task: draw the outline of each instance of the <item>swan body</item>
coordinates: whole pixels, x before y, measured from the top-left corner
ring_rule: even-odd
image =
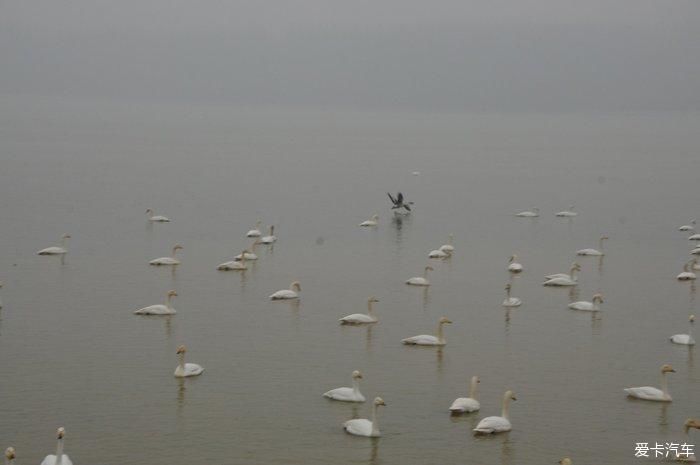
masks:
[[[509,260],[508,271],[514,273],[519,273],[523,271],[523,265],[517,262],[517,255],[512,255]]]
[[[272,300],[283,300],[296,299],[300,296],[298,294],[301,290],[300,284],[297,280],[290,285],[290,289],[281,290],[276,292],[268,297]]]
[[[504,395],[502,405],[502,416],[495,416],[487,417],[481,420],[473,431],[477,433],[486,434],[505,432],[510,431],[512,427],[509,417],[509,405],[511,400],[517,400],[513,392],[509,390]]]
[[[172,257],[161,257],[150,261],[149,264],[155,266],[175,266],[181,263],[175,256],[177,251],[184,248],[180,245],[175,245],[172,249]]]
[[[692,250],[691,251],[690,253],[694,255],[700,255],[700,247],[697,247]]]
[[[270,226],[269,233],[269,235],[265,236],[260,239],[260,243],[265,244],[272,244],[277,241],[277,237],[274,234],[274,226]]]
[[[645,400],[667,402],[671,402],[672,398],[668,391],[668,386],[666,376],[667,373],[675,373],[675,371],[671,365],[666,364],[661,367],[661,389],[649,386],[626,388],[624,390],[629,396]]]
[[[67,248],[66,246],[67,240],[71,238],[71,236],[67,234],[64,234],[61,239],[61,246],[54,246],[50,247],[40,250],[35,254],[40,255],[63,255],[67,253]]]
[[[166,305],[160,304],[148,306],[132,312],[137,315],[172,315],[177,313],[175,309],[172,307],[171,302],[172,297],[177,296],[177,291],[172,290],[167,293]]]
[[[257,220],[255,228],[250,230],[246,233],[246,237],[252,238],[256,238],[261,236],[260,226],[261,222]]]
[[[168,217],[160,215],[155,215],[152,209],[150,209],[150,208],[146,210],[146,214],[149,215],[149,221],[152,222],[170,222],[170,220]]]
[[[406,345],[414,345],[437,346],[442,346],[446,345],[446,341],[443,335],[443,325],[453,323],[445,317],[441,317],[438,324],[437,336],[431,335],[419,335],[403,339],[401,342]]]
[[[533,208],[532,210],[528,211],[523,211],[519,213],[518,213],[514,216],[521,217],[539,217],[539,208]]]
[[[574,211],[574,205],[569,205],[568,210],[557,212],[555,215],[558,217],[574,217],[578,215],[578,213]]]
[[[603,303],[603,296],[600,294],[595,294],[590,302],[588,301],[579,301],[568,304],[568,308],[575,310],[588,311],[600,311],[600,304]]]
[[[240,254],[239,254],[234,257],[234,261],[242,261],[244,256],[246,261],[254,261],[258,259],[258,257],[255,253],[255,249],[260,242],[256,239],[249,248]]]
[[[379,216],[375,214],[375,215],[372,216],[370,220],[367,220],[359,224],[359,226],[364,227],[374,227],[378,225],[378,222]]]
[[[427,275],[429,271],[433,271],[433,268],[427,265],[424,269],[424,276],[420,277],[413,277],[404,282],[409,285],[420,286],[430,286],[430,282],[427,279]]]
[[[683,272],[677,275],[677,279],[681,281],[695,280],[697,277],[695,273],[691,271],[691,268],[694,268],[696,264],[695,260],[692,261],[684,265]]]
[[[440,259],[445,259],[450,257],[449,253],[445,251],[440,249],[436,249],[429,252],[429,258]]]
[[[364,419],[354,419],[346,421],[343,425],[345,431],[350,434],[358,436],[371,437],[377,437],[381,436],[378,426],[377,415],[377,406],[385,406],[386,404],[380,397],[376,397],[373,403],[372,414],[372,420]]]
[[[178,347],[176,354],[179,356],[179,363],[174,372],[174,376],[179,378],[197,376],[202,374],[204,370],[202,366],[192,363],[185,363],[185,359],[186,347],[182,345]]]
[[[449,409],[453,414],[460,413],[468,413],[478,411],[480,408],[480,404],[476,397],[478,383],[480,383],[478,376],[473,376],[471,379],[470,386],[469,397],[463,397],[455,399]]]
[[[40,465],[72,465],[72,461],[70,459],[67,455],[63,453],[64,444],[63,444],[65,432],[65,429],[62,427],[57,430],[57,445],[56,454],[51,454],[46,456]]]
[[[679,226],[679,231],[691,231],[695,230],[696,220],[694,219],[689,223],[692,223],[688,225],[684,225],[680,227]]]
[[[238,255],[241,257],[241,260],[234,260],[222,263],[217,266],[217,270],[224,271],[240,271],[247,270],[246,260],[247,261],[246,255],[249,251],[245,250]]]
[[[694,234],[689,237],[688,240],[699,241],[700,241],[700,234]]]
[[[448,239],[448,243],[441,246],[439,249],[441,251],[451,255],[454,251],[455,249],[453,245],[453,234],[449,234]]]
[[[577,279],[575,273],[580,270],[580,266],[577,264],[573,264],[568,275],[563,274],[559,274],[547,276],[545,282],[542,284],[545,286],[564,287],[569,286],[577,286]]]
[[[521,299],[515,297],[511,297],[511,285],[512,284],[508,283],[505,288],[506,292],[506,299],[503,301],[502,306],[507,307],[517,307],[521,305],[522,303]]]
[[[603,249],[603,242],[609,238],[606,236],[602,236],[599,241],[599,250],[591,248],[583,249],[577,251],[576,254],[580,256],[604,256]]]
[[[676,344],[685,345],[695,345],[695,339],[693,338],[692,331],[693,324],[695,319],[695,315],[690,315],[689,320],[690,325],[689,329],[688,334],[677,334],[670,337],[670,341]]]
[[[330,390],[324,393],[323,396],[333,400],[349,402],[365,402],[365,398],[359,390],[359,380],[363,378],[361,373],[355,369],[352,374],[352,387],[342,387]]]
[[[339,320],[341,324],[346,325],[350,325],[371,324],[379,322],[377,318],[373,313],[373,303],[380,301],[374,297],[370,297],[367,302],[368,312],[367,314],[363,314],[359,313],[348,315],[344,317]]]
[[[570,271],[569,273],[558,273],[550,275],[545,276],[545,280],[549,280],[557,278],[564,278],[571,277],[573,271],[580,271],[581,269],[580,265],[578,263],[574,262],[571,266]]]

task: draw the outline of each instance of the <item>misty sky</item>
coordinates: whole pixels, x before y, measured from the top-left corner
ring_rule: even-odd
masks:
[[[572,0],[466,0],[460,1],[368,0],[216,0],[0,0],[0,95],[19,96],[31,95],[110,99],[270,105],[343,106],[463,111],[700,111],[700,3],[696,0]]]

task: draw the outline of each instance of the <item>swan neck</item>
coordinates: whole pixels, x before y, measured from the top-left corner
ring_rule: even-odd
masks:
[[[55,465],[61,465],[63,453],[64,446],[63,442],[63,438],[61,438],[57,440],[56,457]]]
[[[372,412],[372,416],[371,420],[372,424],[372,433],[371,431],[372,436],[376,436],[379,432],[377,416],[377,407],[378,407],[375,403],[373,406]]]
[[[577,269],[574,267],[573,266],[570,270],[570,276],[572,280],[576,277],[575,276]]]
[[[426,268],[427,269],[424,269],[423,277],[427,279],[428,271],[430,271]]]
[[[352,381],[352,386],[353,394],[357,396],[359,393],[360,395],[359,386],[359,380],[355,378],[353,378]]]
[[[373,315],[373,305],[372,301],[368,301],[367,304],[368,313],[369,315]]]
[[[443,329],[443,323],[439,323],[437,331],[437,337],[440,342],[444,342]]]
[[[172,295],[168,294],[167,297],[166,302],[166,306],[168,309],[172,309],[172,303],[171,305]]]
[[[511,296],[511,290],[510,288],[506,288],[507,299],[508,298],[512,297]]]
[[[502,407],[502,417],[508,420],[509,418],[509,413],[510,397],[508,396],[504,396]]]
[[[668,383],[666,373],[662,373],[661,378],[661,387],[662,391],[665,396],[669,396],[668,385]]]
[[[472,379],[470,385],[469,397],[473,399],[476,399],[477,391],[477,384],[476,380]]]
[[[178,353],[179,359],[179,367],[184,370],[185,364],[185,353],[183,352],[179,354]]]

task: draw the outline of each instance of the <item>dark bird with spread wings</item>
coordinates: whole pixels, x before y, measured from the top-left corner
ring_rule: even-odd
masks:
[[[402,193],[398,191],[396,199],[391,195],[393,194],[386,192],[393,204],[392,209],[398,209],[403,208],[407,211],[411,211],[410,205],[413,205],[414,202],[404,202],[404,197]]]

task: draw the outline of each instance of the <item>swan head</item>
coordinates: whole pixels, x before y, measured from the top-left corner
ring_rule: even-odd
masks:
[[[505,392],[504,396],[504,400],[509,400],[516,401],[517,399],[514,392],[511,390],[509,390]]]
[[[595,302],[603,303],[604,302],[603,297],[603,295],[599,293],[598,293],[593,296],[592,301]]]
[[[359,370],[356,370],[352,372],[352,378],[355,379],[363,379],[363,376]]]
[[[480,379],[477,375],[473,376],[472,375],[471,382],[475,384],[479,384],[480,383]]]
[[[377,214],[373,214],[375,215],[372,215],[371,219],[375,221],[378,221],[379,217],[379,215]]]
[[[179,244],[176,244],[173,248],[172,250],[174,254],[177,250],[182,250],[183,248],[183,246]]]
[[[153,210],[151,208],[147,208],[149,209],[146,209],[145,213],[148,214],[152,215],[153,214]]]
[[[558,463],[561,465],[572,465],[572,462],[570,458],[566,457],[564,458],[562,458]]]
[[[68,234],[64,234],[62,237],[62,239],[70,239],[71,237],[72,236]]]
[[[693,314],[689,316],[689,322],[694,323],[695,319],[695,315]],[[2,283],[0,281],[0,287],[2,287]]]
[[[685,421],[684,425],[684,429],[686,433],[687,434],[690,428],[700,429],[700,420],[692,418],[690,418]]]
[[[604,235],[600,237],[600,239],[601,241],[606,240],[607,240],[610,238],[606,235]]]
[[[674,368],[669,364],[664,364],[661,368],[661,372],[662,374],[669,373],[674,373],[676,372]]]
[[[432,271],[434,270],[433,267],[432,267],[428,265],[429,266],[427,266],[423,269],[427,272],[428,271]]]
[[[511,263],[515,261],[517,259],[517,255],[513,254],[509,259],[509,263]]]
[[[443,316],[443,317],[440,318],[439,323],[440,324],[452,324],[452,321],[448,319],[449,318]]]
[[[63,427],[59,427],[57,430],[57,439],[63,439],[65,435],[65,428]]]
[[[167,297],[171,297],[178,296],[177,292],[175,290],[171,290],[167,293]]]
[[[377,406],[386,406],[386,404],[384,400],[380,397],[376,397],[374,400],[374,405]]]
[[[177,354],[182,354],[186,353],[187,350],[185,345],[181,345],[177,347],[176,355]]]
[[[295,290],[300,293],[301,289],[299,281],[295,281],[291,283],[290,288],[290,289]]]
[[[5,456],[7,460],[11,460],[10,461],[15,459],[15,449],[12,447],[8,447],[5,452]]]
[[[368,303],[373,303],[380,302],[378,301],[380,300],[375,297],[369,297],[368,299]]]

